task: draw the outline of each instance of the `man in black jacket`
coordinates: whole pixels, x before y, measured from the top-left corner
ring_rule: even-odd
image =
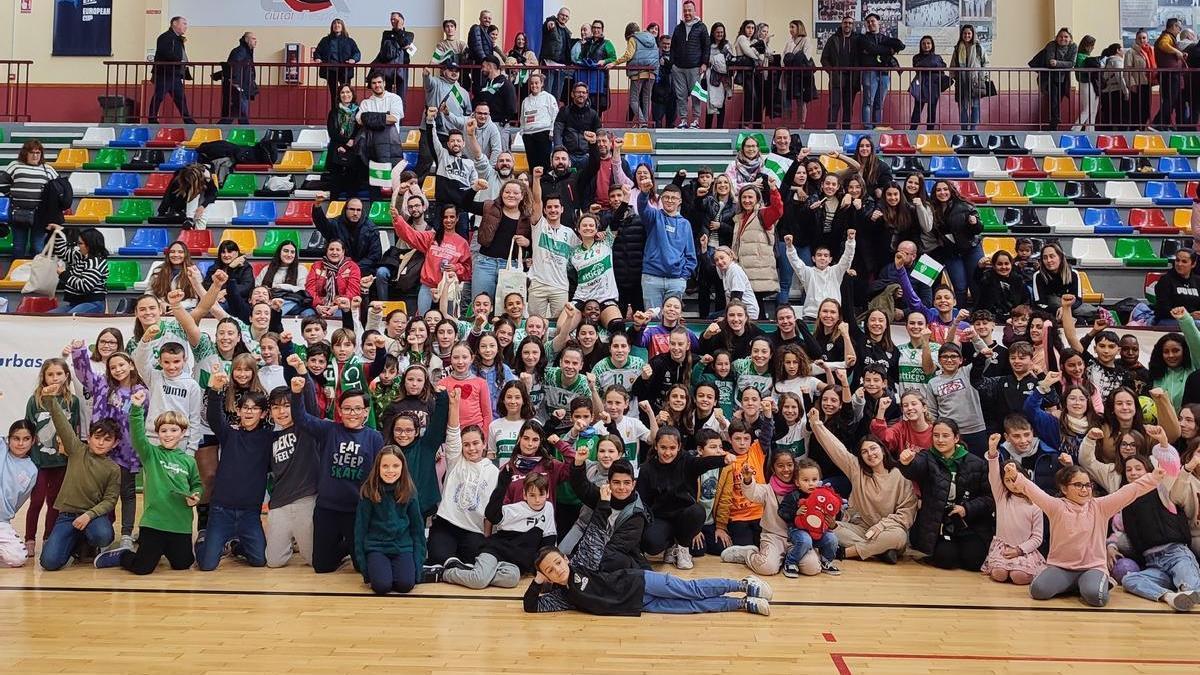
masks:
[[[491,56],[496,48],[489,31],[493,21],[492,13],[487,10],[482,10],[479,16],[479,23],[474,25],[469,29],[465,54],[465,63],[477,65],[481,65],[487,57]],[[477,97],[482,86],[481,76],[468,70],[464,75],[471,75],[469,84],[464,84],[470,91],[473,97]]]
[[[475,104],[488,103],[491,119],[501,130],[517,117],[518,111],[517,97],[515,87],[502,71],[499,59],[495,56],[489,56],[484,59],[480,72],[481,76],[480,87]]]
[[[250,101],[257,97],[258,89],[254,59],[254,52],[257,42],[255,34],[247,31],[241,38],[238,45],[230,52],[223,68],[213,74],[213,78],[221,80],[222,98],[221,118],[218,124],[229,124],[235,111],[239,124],[248,125],[249,121],[248,113]]]
[[[830,87],[829,108],[826,125],[830,129],[839,128],[839,110],[841,113],[840,128],[850,129],[853,103],[860,80],[857,72],[843,69],[854,67],[858,64],[858,40],[862,35],[854,31],[854,17],[847,15],[842,20],[839,31],[828,38],[822,51],[820,60],[822,68],[831,69],[829,76]]]
[[[881,32],[879,15],[872,13],[865,18],[866,31],[858,39],[859,66],[881,69],[864,71],[862,75],[863,93],[861,111],[861,121],[863,128],[869,130],[882,127],[884,102],[890,84],[889,67],[899,67],[895,55],[904,49],[904,43]]]
[[[671,78],[676,104],[676,111],[680,118],[677,128],[685,128],[689,126],[694,129],[699,128],[702,113],[702,101],[690,96],[691,91],[707,70],[710,47],[710,36],[707,27],[697,14],[695,4],[690,0],[685,0],[682,6],[683,19],[673,31],[671,42],[671,54],[673,65]]]
[[[587,160],[588,144],[584,137],[585,131],[597,132],[600,128],[599,114],[589,105],[589,89],[584,83],[576,83],[572,90],[572,99],[570,104],[560,110],[555,120],[553,137],[555,146],[563,146],[570,156],[571,164],[577,167]]]
[[[346,257],[358,264],[362,278],[362,287],[372,289],[371,299],[386,299],[386,290],[390,275],[390,269],[382,265],[382,245],[377,228],[367,216],[368,208],[362,200],[354,198],[348,200],[341,215],[331,220],[319,206],[324,200],[324,196],[319,196],[314,200],[313,217],[314,226],[327,241],[341,240],[345,247]]]
[[[405,30],[405,18],[400,12],[392,12],[390,16],[391,28],[383,32],[379,52],[372,63],[384,74],[388,90],[397,93],[403,100],[407,91],[407,66],[411,61],[411,54],[413,50],[414,33]]]
[[[158,111],[165,97],[170,94],[183,119],[185,124],[196,124],[188,109],[183,83],[184,79],[191,79],[187,66],[187,57],[184,45],[188,24],[187,19],[181,16],[176,16],[171,19],[170,28],[158,37],[153,61],[156,64],[153,69],[154,91],[148,111],[148,123],[158,124]]]
[[[541,64],[550,67],[544,70],[546,77],[544,89],[557,99],[561,99],[564,74],[563,70],[553,67],[569,64],[570,60],[569,46],[571,38],[571,33],[567,25],[570,19],[570,10],[562,6],[554,17],[547,17],[543,24],[543,28],[539,59]]]

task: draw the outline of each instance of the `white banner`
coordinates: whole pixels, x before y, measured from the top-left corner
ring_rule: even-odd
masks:
[[[261,27],[283,27],[287,26],[328,27],[333,18],[341,18],[357,38],[365,56],[375,37],[367,38],[363,30],[369,27],[388,28],[390,12],[401,11],[404,15],[406,28],[421,27],[439,27],[444,18],[443,2],[436,0],[418,3],[398,3],[394,0],[169,0],[170,16],[185,16],[192,27],[236,27],[243,30]]]

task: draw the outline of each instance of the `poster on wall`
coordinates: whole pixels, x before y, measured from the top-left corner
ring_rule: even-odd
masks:
[[[395,0],[169,0],[169,16],[186,16],[191,26],[206,27],[237,27],[242,29],[268,27],[302,26],[307,27],[328,27],[334,18],[340,18],[351,28],[388,27],[390,12],[397,11],[403,12],[406,27],[439,27],[445,17],[442,0],[430,0],[418,3],[400,3]]]
[[[113,0],[56,0],[53,31],[52,56],[111,56]]]
[[[1119,9],[1122,42],[1127,47],[1132,45],[1137,31],[1146,29],[1152,42],[1160,34],[1168,19],[1177,18],[1181,20],[1185,27],[1195,28],[1200,20],[1200,3],[1189,0],[1120,0]]]
[[[863,30],[861,18],[873,13],[880,17],[882,33],[901,39],[906,45],[905,54],[915,53],[922,38],[927,35],[932,37],[939,53],[949,54],[957,42],[961,23],[970,23],[976,27],[977,34],[986,51],[991,52],[994,33],[997,0],[814,0],[814,29],[819,45],[823,47],[825,39],[838,30],[842,17],[848,15],[856,19],[856,30]]]

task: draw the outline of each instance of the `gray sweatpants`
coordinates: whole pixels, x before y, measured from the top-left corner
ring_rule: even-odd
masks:
[[[443,574],[443,579],[447,582],[476,590],[480,590],[490,585],[505,588],[514,588],[519,584],[521,576],[520,570],[515,564],[499,561],[492,553],[481,553],[476,559],[472,569],[448,569]]]
[[[316,497],[315,495],[301,498],[282,507],[273,507],[268,510],[265,555],[268,567],[284,567],[292,557],[294,540],[301,556],[307,564],[311,564],[313,547],[313,514]]]
[[[699,79],[699,68],[681,68],[676,66],[672,68],[671,79],[673,90],[677,104],[676,113],[681,121],[699,120],[703,114],[702,103],[689,94]],[[695,109],[694,114],[689,114],[689,105]]]
[[[1038,600],[1047,600],[1072,591],[1077,591],[1085,603],[1094,607],[1102,607],[1107,604],[1109,595],[1109,584],[1108,575],[1103,571],[1094,569],[1086,570],[1070,570],[1048,565],[1033,581],[1030,587],[1031,598]]]

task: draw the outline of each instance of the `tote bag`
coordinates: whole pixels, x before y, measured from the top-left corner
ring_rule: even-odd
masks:
[[[503,303],[503,299],[513,292],[519,294],[523,300],[527,300],[527,276],[523,264],[523,252],[521,248],[517,247],[515,240],[510,244],[509,254],[504,266],[497,271],[497,285],[495,291],[495,298],[499,299],[499,303]]]
[[[30,275],[22,290],[23,294],[39,297],[54,297],[56,292],[59,279],[59,259],[53,255],[54,242],[56,237],[64,237],[61,231],[55,231],[48,239],[43,249],[28,265]]]

